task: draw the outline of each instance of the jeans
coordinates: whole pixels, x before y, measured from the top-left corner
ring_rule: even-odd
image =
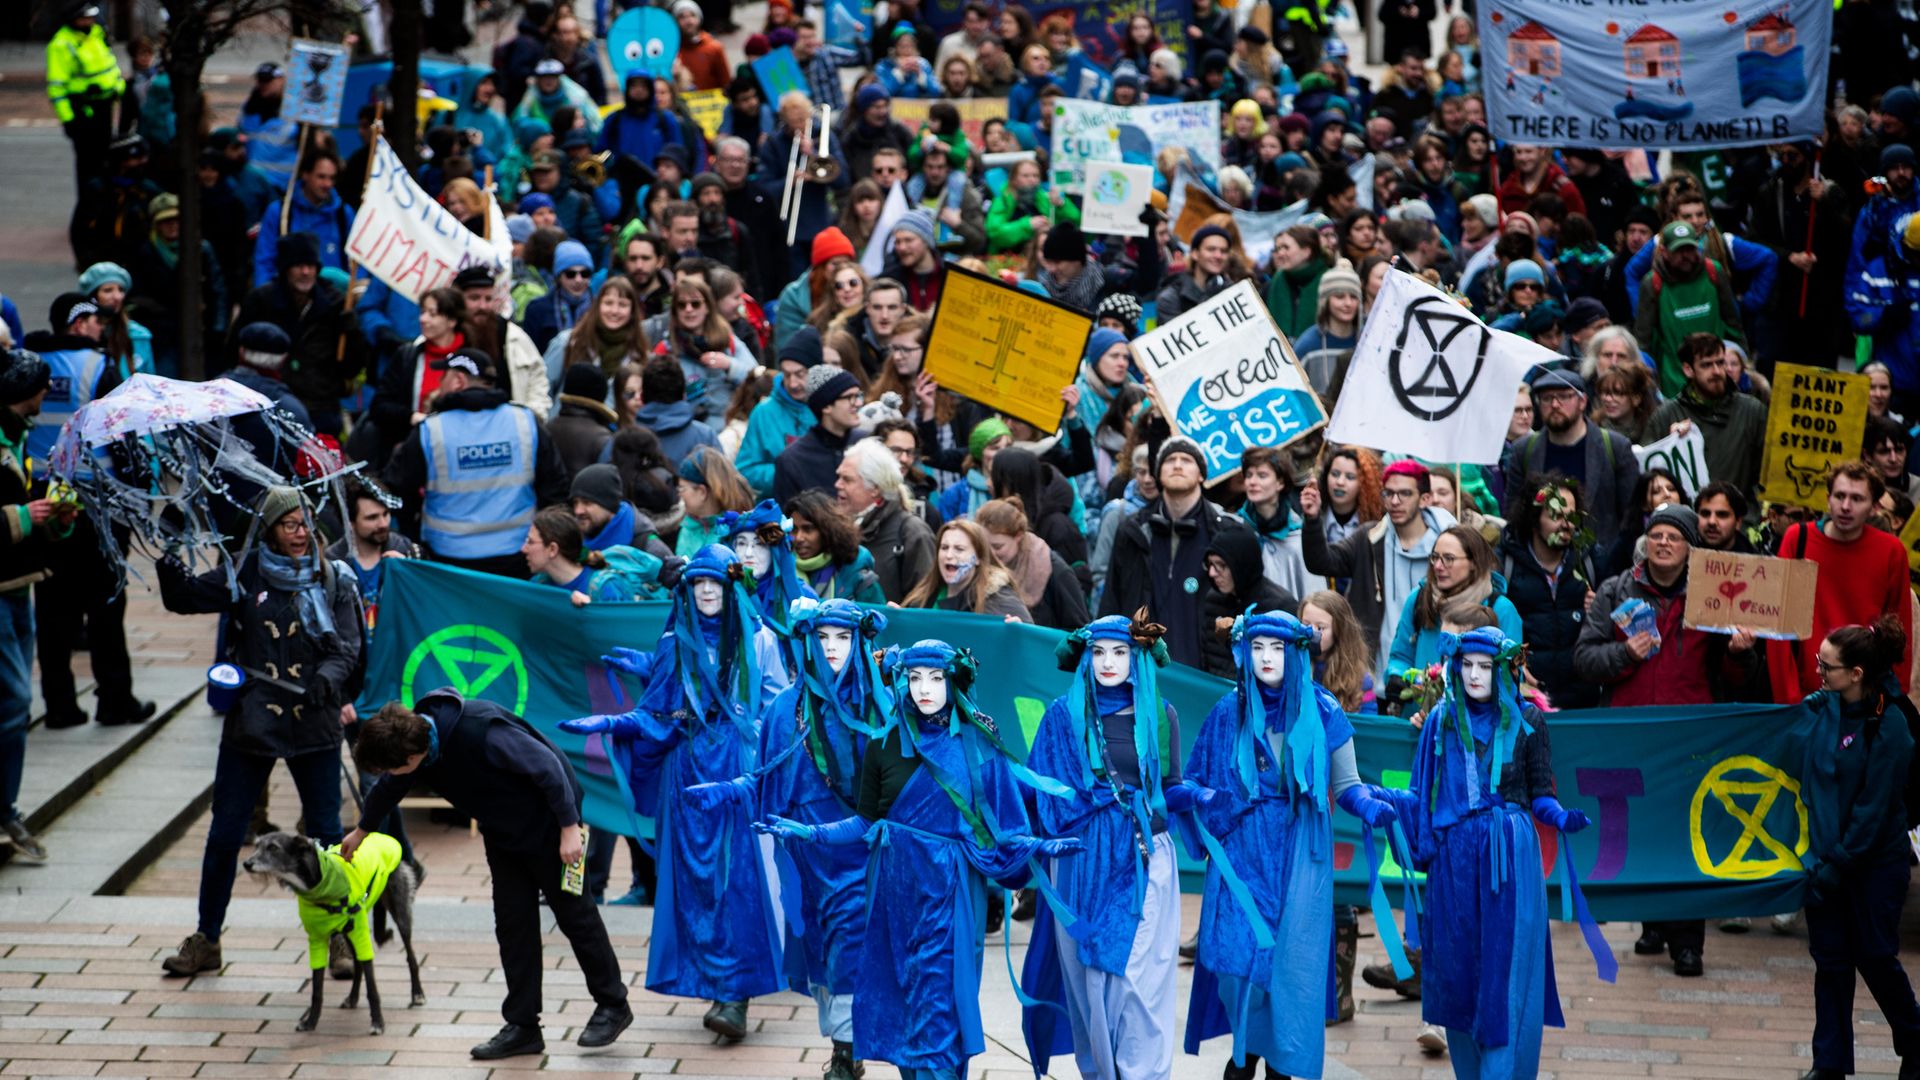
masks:
[[[0,595],[0,798],[4,803],[4,820],[9,821],[19,816],[16,804],[22,780],[26,739],[30,718],[31,674],[34,646],[34,625],[30,594],[24,589],[14,594]]]
[[[199,931],[211,942],[217,942],[231,896],[240,849],[257,800],[267,783],[276,759],[220,747],[213,785],[212,819],[203,861],[199,900]],[[298,790],[308,835],[325,846],[339,843],[343,833],[340,825],[342,760],[337,748],[299,754],[285,759]]]

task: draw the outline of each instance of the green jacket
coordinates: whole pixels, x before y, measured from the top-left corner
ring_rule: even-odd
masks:
[[[1736,390],[1716,400],[1705,400],[1689,382],[1676,398],[1661,405],[1651,416],[1645,430],[1650,442],[1664,437],[1673,423],[1690,420],[1703,436],[1706,468],[1711,480],[1729,482],[1745,493],[1757,488],[1767,421],[1767,407],[1750,395]]]
[[[1293,270],[1284,270],[1272,276],[1266,296],[1267,305],[1273,318],[1290,342],[1295,340],[1316,322],[1319,279],[1330,266],[1324,256],[1316,253],[1305,264]]]
[[[309,940],[310,969],[319,971],[328,965],[330,937],[344,930],[357,960],[368,961],[374,958],[370,913],[402,859],[399,841],[380,833],[370,833],[356,851],[352,863],[341,857],[338,844],[320,851],[321,883],[314,890],[298,897],[298,913]]]
[[[1017,194],[1010,182],[995,198],[987,214],[986,226],[989,253],[1016,252],[1032,239],[1034,230],[1028,215],[1016,213]],[[1047,186],[1043,185],[1035,191],[1035,199],[1041,215],[1056,223],[1065,221],[1079,225],[1081,216],[1078,206],[1071,197],[1064,197],[1057,208],[1053,206]]]

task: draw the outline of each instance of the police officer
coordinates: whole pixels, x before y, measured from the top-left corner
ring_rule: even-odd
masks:
[[[75,642],[81,638],[83,624],[96,682],[97,721],[109,725],[141,722],[154,715],[154,703],[135,699],[124,629],[126,598],[116,575],[101,556],[100,539],[90,516],[76,518],[72,535],[49,553],[50,577],[36,585],[37,637],[48,728],[66,728],[86,723],[69,663]],[[65,293],[55,300],[49,318],[51,329],[27,335],[25,347],[39,354],[50,369],[49,390],[25,444],[36,495],[45,494],[45,463],[62,427],[79,407],[115,388],[122,379],[100,349],[103,324],[97,304],[78,293]],[[124,547],[124,536],[113,539]]]
[[[57,31],[47,46],[47,88],[52,107],[75,151],[76,189],[83,189],[89,180],[103,172],[108,144],[113,136],[113,107],[125,91],[127,84],[99,22],[100,8],[94,3],[83,3],[76,7],[69,21]]]
[[[429,395],[429,409],[396,450],[385,475],[389,488],[404,500],[409,518],[418,511],[419,535],[433,560],[489,573],[525,579],[531,574],[520,548],[536,509],[567,500],[568,479],[564,463],[542,424],[529,409],[510,401],[507,391],[496,386],[495,362],[484,352],[471,348],[456,350],[443,361],[428,366],[422,377],[438,384]]]
[[[543,895],[559,928],[567,937],[596,1006],[577,1043],[586,1049],[609,1046],[633,1021],[618,963],[596,908],[583,892],[564,888],[565,868],[582,859],[581,816],[582,790],[567,757],[523,719],[490,702],[464,700],[448,687],[426,694],[412,709],[392,701],[365,722],[353,748],[356,763],[365,773],[384,774],[367,795],[360,824],[341,843],[347,858],[420,778],[479,824],[492,884],[496,931],[507,988],[501,1011],[507,1023],[491,1040],[471,1048],[473,1058],[486,1060],[545,1052],[540,1026],[542,966],[540,901]]]

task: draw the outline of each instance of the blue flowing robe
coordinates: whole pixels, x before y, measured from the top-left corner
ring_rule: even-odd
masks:
[[[778,967],[782,947],[759,841],[751,828],[752,808],[733,802],[706,810],[688,803],[683,791],[694,784],[732,779],[749,772],[758,762],[758,720],[736,723],[713,702],[661,716],[638,708],[627,716],[641,728],[637,734],[616,736],[615,747],[625,753],[637,810],[656,818],[659,872],[647,970],[647,988],[658,993],[716,1001],[737,1001],[778,991],[783,986]],[[778,663],[762,668],[763,693],[779,690],[786,678]],[[762,629],[753,645],[766,660],[777,647],[771,633]],[[675,658],[675,635],[670,631],[662,637],[655,655]]]
[[[1275,747],[1284,743],[1284,730],[1253,740],[1257,792],[1250,799],[1243,789],[1234,751],[1243,713],[1237,689],[1221,698],[1203,723],[1186,766],[1186,777],[1217,794],[1197,811],[1205,827],[1215,835],[1247,887],[1275,942],[1273,949],[1259,949],[1246,913],[1229,891],[1218,866],[1208,863],[1186,1042],[1188,1053],[1197,1053],[1200,1042],[1231,1029],[1235,1036],[1235,1054],[1257,1054],[1276,1072],[1302,1077],[1319,1077],[1324,1065],[1325,1021],[1334,1016],[1332,925],[1332,838],[1329,802],[1293,795],[1291,781],[1281,775]],[[1352,727],[1332,696],[1315,684],[1313,690],[1325,729],[1328,754],[1353,739]],[[1330,792],[1330,777],[1319,776],[1321,792]]]
[[[962,748],[967,737],[951,735],[945,729],[916,735],[916,747],[927,761],[907,782],[887,813],[868,831],[868,910],[863,961],[856,982],[853,1014],[855,1057],[918,1070],[958,1069],[985,1048],[978,1003],[987,878],[1011,888],[1026,885],[1037,843],[1028,833],[1028,818],[1015,780],[1000,754],[984,746],[977,777],[970,775]],[[991,811],[1006,842],[984,849],[977,844],[971,827],[929,770],[936,767],[972,805]]]

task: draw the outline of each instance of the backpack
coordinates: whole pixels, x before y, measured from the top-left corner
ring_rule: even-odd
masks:
[[[626,545],[614,545],[600,552],[605,562],[605,567],[594,574],[591,582],[597,588],[607,575],[620,582],[631,592],[636,600],[657,599],[663,595],[665,588],[660,579],[663,562],[656,556],[642,549]]]

